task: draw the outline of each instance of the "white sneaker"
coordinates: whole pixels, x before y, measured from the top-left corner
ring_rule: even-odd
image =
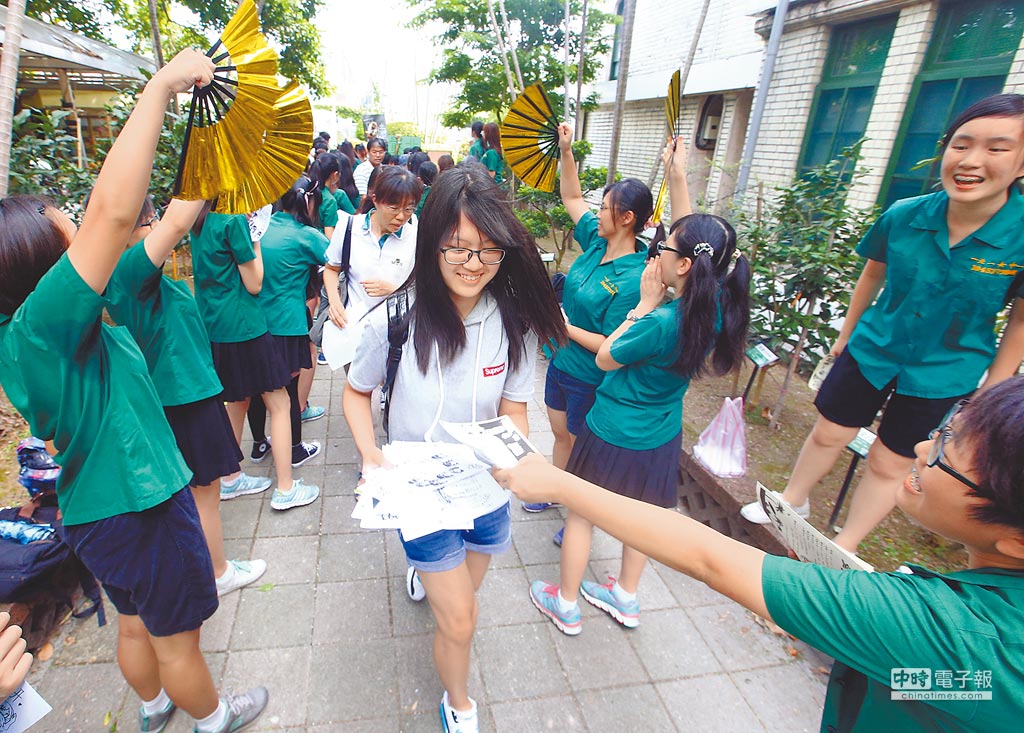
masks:
[[[771,521],[763,509],[760,503],[755,501],[742,507],[740,513],[743,518],[752,523],[759,524],[769,524]],[[792,506],[798,515],[805,519],[809,517],[809,499],[799,506]]]
[[[424,600],[426,596],[426,591],[415,568],[411,566],[407,570],[407,575],[406,590],[411,600],[418,602]]]
[[[222,576],[216,579],[217,595],[221,596],[241,588],[257,580],[265,573],[267,566],[266,561],[257,559],[252,561],[228,560],[228,569]]]
[[[478,710],[476,702],[470,699],[473,708],[469,711],[457,711],[451,708],[449,704],[447,691],[445,691],[439,710],[445,733],[478,733],[479,729],[478,718]]]

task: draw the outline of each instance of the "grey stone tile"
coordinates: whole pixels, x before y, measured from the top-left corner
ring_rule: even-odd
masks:
[[[650,565],[657,573],[677,601],[679,605],[685,608],[722,604],[729,599],[712,589],[704,583],[672,569],[655,561],[650,561]]]
[[[524,565],[530,565],[548,563],[557,563],[560,559],[560,549],[552,543],[552,538],[562,525],[562,520],[558,518],[525,521],[517,522],[513,528],[513,542],[518,554]],[[546,516],[550,515],[551,511],[543,513]]]
[[[351,439],[351,432],[341,409],[341,398],[339,394],[336,400],[336,405],[337,411],[331,414],[327,433],[328,439]]]
[[[62,666],[116,662],[116,648],[118,635],[117,612],[112,603],[104,596],[104,608],[107,622],[105,626],[99,627],[95,616],[85,619],[72,619],[68,624],[59,641],[55,641],[56,652],[53,659],[53,665]]]
[[[314,536],[319,533],[323,500],[322,477],[303,476],[304,482],[319,485],[321,489],[321,498],[308,505],[281,511],[274,510],[268,502],[263,503],[256,533],[256,538],[308,536]],[[301,468],[305,471],[306,467]]]
[[[552,624],[548,624],[555,647],[571,688],[575,691],[608,687],[616,684],[625,685],[650,681],[628,638],[634,632],[625,629],[607,615],[602,616],[586,620],[580,635],[572,637],[563,634]]]
[[[323,482],[321,487],[325,496],[345,496],[350,497],[354,496],[354,488],[358,479],[360,469],[358,464],[354,462],[342,463],[332,463],[326,464]]]
[[[239,497],[228,501],[221,501],[220,506],[220,512],[222,523],[222,530],[225,539],[246,538],[254,538],[261,509],[261,501],[246,501],[246,497]],[[254,495],[262,500],[269,491]]]
[[[728,675],[721,674],[657,684],[657,689],[680,731],[700,731],[704,733],[730,733],[737,731],[756,733],[764,731],[763,726],[739,690]]]
[[[386,530],[382,532],[385,544],[387,559],[387,572],[389,576],[401,576],[404,580],[407,570],[408,564],[403,545],[396,530]]]
[[[321,523],[321,533],[326,534],[338,534],[359,533],[368,531],[360,528],[358,520],[352,518],[351,514],[355,507],[356,503],[352,495],[335,496],[329,495],[324,497],[323,504],[323,513]]]
[[[257,539],[254,544],[253,555],[265,560],[268,565],[267,571],[261,579],[257,581],[257,585],[269,583],[276,585],[293,584],[310,584],[314,582],[316,575],[319,539],[315,536],[299,536],[297,537],[276,537]]]
[[[215,614],[202,625],[200,647],[205,652],[222,652],[228,649],[231,633],[235,620],[240,600],[241,591],[235,591],[219,598],[219,605]],[[262,580],[255,581],[257,585],[263,582]]]
[[[116,663],[106,662],[80,666],[50,666],[37,688],[41,696],[54,707],[41,724],[48,731],[66,731],[75,733],[106,730],[104,719],[108,712],[112,717],[120,714],[126,721],[126,727],[137,725],[134,709],[126,713],[121,713],[128,688]]]
[[[686,610],[696,627],[726,671],[735,671],[778,664],[790,660],[782,641],[761,628],[746,610],[734,603],[730,602],[718,605],[697,607]]]
[[[570,731],[586,731],[581,711],[574,698],[567,696],[546,698],[496,703],[491,708],[496,733],[513,733],[551,731],[555,732]]]
[[[343,464],[355,464],[360,462],[359,455],[354,442],[348,434],[344,437],[328,437],[326,443],[327,452],[326,460],[329,465]]]
[[[254,542],[253,538],[248,538],[228,539],[224,541],[224,549],[225,555],[228,559],[245,560],[254,559],[252,549]]]
[[[333,583],[322,583],[317,586],[313,639],[316,644],[347,641],[358,639],[386,638],[391,636],[391,614],[387,579],[378,579]]]
[[[305,646],[310,643],[312,635],[313,605],[314,593],[312,585],[279,585],[265,591],[251,588],[242,589],[238,611],[230,642],[230,650],[263,650],[272,648]]]
[[[598,560],[614,560],[616,568],[621,557],[622,551],[622,543],[599,528],[594,527],[592,538],[590,556],[592,562]],[[614,575],[618,574],[616,570]]]
[[[477,624],[478,628],[536,622],[538,615],[529,598],[529,582],[525,571],[521,568],[496,568],[489,571],[478,594],[479,613]]]
[[[491,556],[490,569],[502,568],[521,567],[522,563],[513,543],[505,552]]]
[[[318,578],[319,582],[346,581],[381,577],[385,577],[385,563],[384,538],[380,532],[365,531],[357,534],[339,535],[325,535],[320,538],[320,552]]]
[[[806,665],[795,662],[790,662],[779,666],[733,673],[730,676],[740,693],[756,713],[767,731],[781,733],[818,730],[825,697],[824,679],[814,678]]]
[[[395,650],[398,661],[399,697],[400,712],[405,716],[431,713],[436,716],[438,706],[444,691],[435,668],[433,657],[433,634],[428,634],[395,639]],[[468,683],[470,696],[480,702],[484,692],[478,666],[471,657],[470,673]]]
[[[414,602],[409,598],[405,589],[405,574],[401,576],[390,576],[388,580],[391,600],[392,622],[393,633],[395,637],[426,634],[433,634],[436,627],[430,607],[426,601]]]
[[[691,620],[682,609],[676,608],[642,613],[640,626],[627,634],[630,642],[652,679],[665,680],[703,675],[722,671],[722,667]]]
[[[226,665],[222,689],[242,691],[258,685],[266,686],[269,693],[269,704],[261,717],[259,726],[269,728],[305,727],[307,719],[307,701],[312,702],[310,698],[310,664],[311,654],[308,642],[300,646],[246,651],[232,651]]]
[[[476,645],[483,678],[488,694],[488,700],[492,702],[530,697],[541,697],[567,694],[569,689],[565,676],[554,650],[548,627],[555,633],[560,633],[549,623],[477,629]]]
[[[321,443],[322,447],[326,442],[328,433],[328,426],[329,418],[326,413],[322,418],[314,421],[302,423],[302,440],[307,442],[315,440]],[[325,400],[319,400],[311,396],[309,404],[327,407]]]
[[[309,723],[330,723],[339,724],[345,721],[392,716],[398,714],[398,668],[394,642],[388,638],[319,645],[312,647],[312,675],[309,698]],[[339,725],[334,730],[344,729]]]
[[[578,696],[587,728],[592,733],[617,733],[621,731],[673,731],[675,728],[667,711],[651,685],[646,685],[580,692]],[[683,730],[700,730],[695,728]]]

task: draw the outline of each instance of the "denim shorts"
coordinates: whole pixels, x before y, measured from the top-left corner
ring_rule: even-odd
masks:
[[[217,610],[218,601],[211,559],[190,488],[184,488],[165,501],[144,511],[122,514],[93,522],[65,527],[65,534],[73,550],[102,585],[119,614],[138,616],[152,636],[168,636],[197,629]]]
[[[593,385],[578,379],[559,369],[553,363],[548,366],[545,384],[545,405],[553,410],[565,412],[568,432],[577,437],[582,430],[585,418],[595,401],[597,385]]]
[[[510,502],[496,510],[477,518],[472,530],[441,530],[410,541],[405,540],[399,529],[399,537],[403,544],[409,565],[422,572],[443,572],[457,568],[464,562],[467,550],[483,554],[500,554],[511,546],[511,531]]]

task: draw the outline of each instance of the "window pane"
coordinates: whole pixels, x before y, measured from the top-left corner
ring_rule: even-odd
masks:
[[[885,63],[896,24],[896,16],[890,16],[878,20],[838,27],[833,31],[829,57],[822,76],[833,81],[840,77],[864,74],[873,74],[880,75]]]
[[[1024,26],[1024,3],[1019,0],[973,0],[969,2],[947,3],[942,7],[940,19],[935,36],[930,47],[930,63],[937,64],[985,59],[1012,58],[1018,46]]]

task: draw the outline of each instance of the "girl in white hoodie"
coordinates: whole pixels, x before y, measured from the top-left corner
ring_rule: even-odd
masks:
[[[392,441],[452,441],[439,423],[477,421],[507,414],[524,433],[528,432],[527,402],[532,396],[538,341],[566,342],[565,324],[534,241],[515,217],[507,200],[483,169],[459,166],[439,177],[424,208],[418,231],[414,273],[405,286],[414,297],[409,332],[391,398],[389,434]],[[484,578],[491,556],[506,550],[512,540],[508,504],[475,520],[472,531],[443,530],[403,543],[412,574],[419,575],[437,624],[434,645],[435,664],[445,691],[440,708],[444,729],[452,733],[477,732],[477,707],[467,690],[470,650],[477,614],[476,592]],[[349,374],[343,398],[344,413],[362,458],[363,473],[387,464],[373,434],[371,391],[384,381],[388,348],[386,308],[372,310]]]

